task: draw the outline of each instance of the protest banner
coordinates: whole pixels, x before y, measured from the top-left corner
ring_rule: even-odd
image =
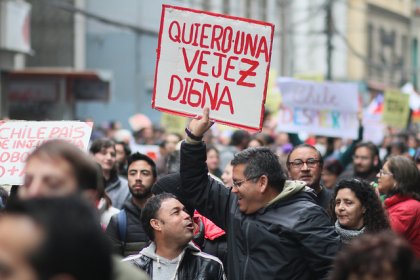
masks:
[[[210,117],[213,121],[253,131],[261,131],[271,53],[274,25],[270,23],[201,11],[167,5],[163,5],[157,53],[154,90],[152,101],[153,108],[166,112],[191,117],[201,115],[204,107],[210,107]]]
[[[409,95],[401,93],[399,90],[393,89],[386,89],[384,95],[384,105],[383,118],[383,122],[388,125],[397,128],[406,128],[408,120],[409,114]]]
[[[186,126],[187,122],[187,120],[183,117],[171,114],[163,113],[162,112],[161,121],[161,125],[165,130],[166,132],[171,133],[177,133],[181,135],[184,135],[184,130]]]
[[[305,81],[289,78],[279,78],[277,82],[282,96],[282,102],[278,117],[278,130],[282,131],[295,133],[302,132],[318,135],[356,139],[358,134],[358,128],[359,126],[357,116],[359,106],[358,101],[358,88],[357,84],[351,83],[341,83],[325,82],[321,83]]]
[[[54,139],[61,139],[73,144],[82,149],[87,150],[92,130],[93,123],[89,122],[69,121],[0,121],[0,184],[22,185],[24,177],[24,168],[26,159],[32,150],[46,141]]]

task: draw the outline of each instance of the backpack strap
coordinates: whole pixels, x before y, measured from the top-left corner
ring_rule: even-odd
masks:
[[[120,239],[122,243],[122,249],[124,255],[126,241],[127,227],[127,217],[125,209],[122,209],[118,214],[118,228]]]

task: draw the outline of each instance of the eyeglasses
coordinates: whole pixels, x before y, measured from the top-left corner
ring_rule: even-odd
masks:
[[[382,169],[380,169],[379,172],[379,174],[381,177],[385,175],[389,175],[392,176],[393,174],[389,172],[387,172]]]
[[[308,168],[313,168],[317,166],[320,162],[320,160],[312,158],[310,158],[305,161],[299,159],[293,160],[295,161],[288,162],[288,165],[292,166],[293,168],[300,169],[302,168],[304,164],[306,164]]]
[[[250,180],[252,180],[260,177],[263,175],[259,175],[257,176],[252,177],[239,181],[233,181],[233,187],[238,188],[239,188],[243,185],[242,184]]]

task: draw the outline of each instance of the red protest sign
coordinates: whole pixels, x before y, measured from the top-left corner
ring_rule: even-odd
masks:
[[[203,107],[210,107],[210,117],[214,121],[253,131],[261,131],[271,55],[274,25],[270,23],[178,7],[163,5],[157,53],[157,60],[154,91],[152,103],[153,108],[170,113],[191,117],[201,114]]]

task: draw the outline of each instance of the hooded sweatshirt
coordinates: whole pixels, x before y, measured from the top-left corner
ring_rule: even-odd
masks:
[[[165,258],[157,255],[155,252],[157,247],[153,241],[149,246],[143,249],[140,253],[152,259],[153,261],[153,279],[166,279],[170,280],[177,279],[177,276],[176,276],[179,265],[185,252],[185,248],[179,256],[171,260]]]
[[[151,243],[148,247],[144,248],[139,254],[128,257],[122,261],[127,261],[144,270],[152,279],[159,280],[176,280],[203,279],[226,280],[222,263],[216,258],[202,252],[190,241],[185,247],[182,253],[171,261],[156,254],[156,247],[155,243]]]

